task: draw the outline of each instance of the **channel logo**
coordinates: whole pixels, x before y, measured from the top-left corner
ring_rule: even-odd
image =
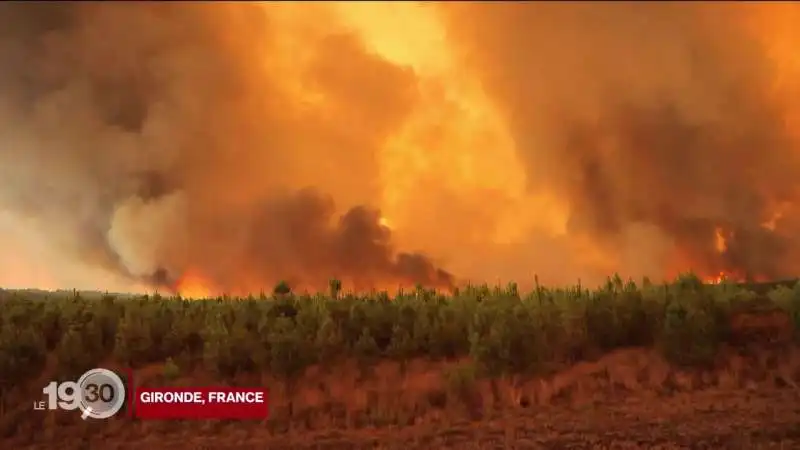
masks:
[[[80,411],[82,419],[108,419],[118,414],[130,399],[128,412],[133,418],[157,420],[180,419],[266,419],[269,414],[268,391],[261,387],[147,387],[133,388],[132,377],[128,377],[128,387],[118,373],[101,367],[86,371],[77,381],[58,382],[53,380],[43,388],[44,400],[34,402],[34,410],[51,411],[55,410]]]
[[[86,372],[76,381],[58,382],[53,380],[45,386],[42,391],[45,397],[44,401],[34,402],[34,410],[64,410],[71,411],[80,410],[82,419],[108,419],[117,414],[125,405],[127,390],[122,378],[113,371],[102,368],[95,368]]]

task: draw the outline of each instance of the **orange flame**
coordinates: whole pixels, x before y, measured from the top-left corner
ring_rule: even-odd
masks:
[[[208,298],[214,296],[213,290],[207,280],[203,278],[200,274],[192,272],[186,272],[178,281],[176,284],[176,292],[181,296],[185,298],[191,298],[195,299]]]
[[[730,279],[729,278],[726,273],[721,271],[717,276],[711,277],[704,280],[705,283],[710,284],[719,284],[726,280]]]

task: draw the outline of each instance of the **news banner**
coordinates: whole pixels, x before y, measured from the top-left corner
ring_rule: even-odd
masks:
[[[34,402],[34,409],[46,411],[59,410],[80,411],[82,419],[108,419],[121,413],[125,409],[124,413],[127,417],[158,420],[177,419],[266,419],[269,413],[268,391],[260,387],[249,388],[229,387],[142,387],[134,388],[132,373],[127,374],[126,381],[117,373],[109,369],[95,368],[86,372],[75,381],[58,382],[53,380],[43,388],[44,399]]]

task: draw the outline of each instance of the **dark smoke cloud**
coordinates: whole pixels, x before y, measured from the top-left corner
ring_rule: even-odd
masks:
[[[166,283],[190,269],[229,291],[264,288],[283,278],[318,287],[335,275],[362,287],[390,282],[448,285],[452,277],[434,266],[424,255],[394,251],[389,230],[378,225],[380,215],[370,207],[378,198],[376,150],[416,104],[415,74],[368,53],[348,31],[334,26],[309,28],[298,42],[286,42],[263,4],[91,3],[3,3],[0,7],[0,174],[3,180],[0,207],[36,220],[54,242],[87,261],[137,278]],[[287,54],[305,64],[286,64]],[[314,186],[316,191],[295,191],[302,186]]]
[[[741,275],[774,277],[797,275],[799,250],[797,213],[787,210],[772,230],[765,226],[780,204],[796,205],[800,195],[800,152],[787,133],[785,104],[773,91],[775,62],[767,60],[767,51],[743,25],[759,5],[683,3],[576,3],[445,4],[440,8],[449,25],[451,39],[480,76],[489,95],[498,103],[512,129],[521,158],[526,164],[530,189],[552,189],[571,205],[570,231],[575,234],[586,233],[618,251],[629,228],[642,225],[655,227],[663,240],[676,246],[684,267],[712,274],[723,270]],[[716,229],[726,237],[727,249],[720,255],[715,246]]]
[[[334,208],[330,199],[308,189],[289,197],[285,197],[262,208],[254,221],[258,235],[254,235],[246,257],[248,261],[260,261],[265,265],[254,268],[265,273],[285,272],[291,279],[302,281],[310,274],[329,274],[344,276],[360,288],[369,288],[371,281],[378,280],[409,285],[416,282],[434,286],[448,286],[452,281],[451,276],[442,270],[436,268],[421,254],[399,253],[394,257],[390,239],[390,230],[379,224],[379,211],[362,206],[354,207],[337,219],[334,218]],[[258,255],[276,255],[274,259],[265,260]]]

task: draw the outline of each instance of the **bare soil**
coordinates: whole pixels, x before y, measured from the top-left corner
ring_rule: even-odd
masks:
[[[0,448],[63,449],[297,449],[621,449],[632,448],[663,449],[800,449],[800,348],[796,344],[757,348],[724,348],[713,368],[689,371],[670,367],[656,351],[647,349],[626,349],[561,370],[548,377],[526,379],[516,377],[476,381],[466,376],[457,377],[458,367],[469,368],[470,361],[436,362],[415,360],[405,365],[383,362],[366,369],[349,362],[334,368],[313,367],[290,385],[267,376],[234,379],[235,384],[269,386],[272,415],[267,421],[181,421],[149,422],[120,417],[105,421],[80,420],[78,413],[31,411],[31,399],[38,399],[35,388],[17,408],[4,412],[0,420]],[[137,371],[136,384],[155,385],[164,383],[159,365]],[[174,383],[200,385],[210,382],[201,374],[192,374]]]

